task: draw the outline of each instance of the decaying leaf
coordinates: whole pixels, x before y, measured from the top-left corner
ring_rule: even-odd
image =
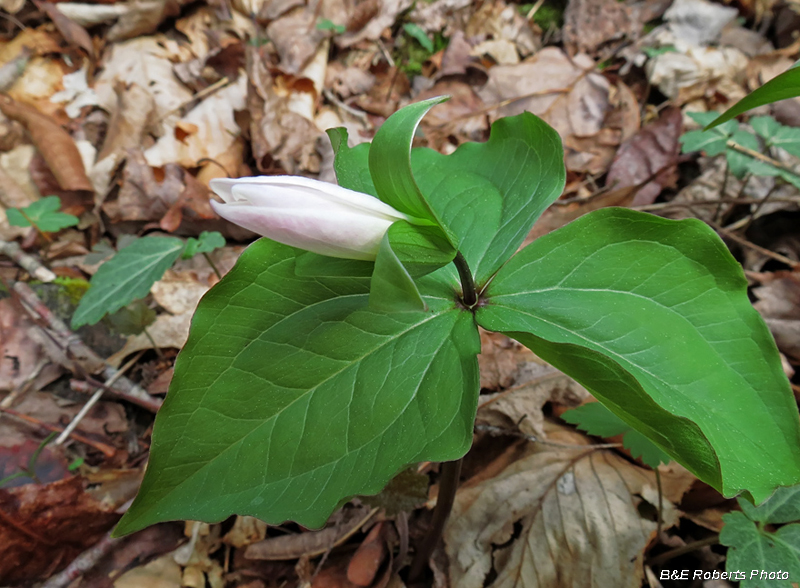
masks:
[[[65,566],[84,550],[94,545],[120,517],[112,509],[97,501],[84,492],[80,477],[75,476],[68,479],[44,485],[31,484],[6,490],[0,488],[0,509],[4,515],[0,519],[0,543],[3,547],[3,556],[0,560],[0,577],[4,583],[14,584],[46,578]]]
[[[494,477],[475,486],[465,485],[457,494],[453,513],[445,531],[446,550],[450,561],[450,583],[461,588],[501,587],[505,588],[562,587],[639,587],[642,582],[644,549],[654,534],[656,523],[643,518],[636,507],[644,500],[652,504],[658,503],[654,473],[635,466],[610,451],[591,449],[583,436],[553,425],[547,425],[548,439],[565,445],[532,444],[526,455]],[[668,527],[676,522],[675,508],[665,500],[663,518]]]
[[[512,101],[496,110],[497,117],[515,115],[527,110],[544,119],[559,132],[567,149],[566,161],[569,170],[603,172],[608,162],[580,148],[569,148],[575,139],[599,137],[609,105],[609,84],[605,78],[593,71],[594,62],[583,53],[570,58],[558,48],[546,47],[528,59],[516,65],[495,66],[489,70],[489,80],[478,93],[486,104],[491,104]]]
[[[46,161],[48,166],[62,189],[76,191],[93,191],[92,185],[86,174],[82,158],[71,136],[55,121],[32,107],[15,101],[7,96],[0,96],[0,109],[7,116],[22,123],[30,135],[33,142]]]
[[[667,109],[657,121],[648,125],[621,145],[610,167],[606,182],[607,187],[616,190],[638,185],[647,180],[651,180],[636,191],[631,204],[635,206],[652,203],[664,187],[673,187],[677,179],[677,160],[680,149],[679,138],[682,132],[682,116],[679,109]]]

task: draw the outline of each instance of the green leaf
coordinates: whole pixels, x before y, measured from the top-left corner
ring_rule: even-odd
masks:
[[[448,229],[456,247],[463,253],[476,278],[477,285],[482,286],[519,247],[542,212],[561,195],[566,176],[560,137],[549,125],[530,113],[504,118],[493,123],[489,140],[485,143],[465,143],[452,154],[445,156],[430,149],[414,148],[411,154],[412,180]],[[352,149],[347,146],[347,132],[343,129],[332,129],[329,133],[336,155],[334,166],[339,184],[347,188],[374,195],[378,195],[369,172],[370,146],[364,143]]]
[[[779,170],[772,165],[729,147],[726,152],[726,156],[731,173],[736,177],[742,179],[748,172],[754,175],[769,176],[773,176],[778,175]],[[731,137],[730,140],[753,151],[761,153],[761,146],[756,136],[749,132],[739,128]]]
[[[728,572],[739,572],[740,588],[792,588],[800,575],[800,524],[785,525],[773,533],[759,527],[741,512],[732,512],[722,516],[725,525],[720,534],[720,542],[728,547],[726,566]],[[782,573],[782,578],[775,578],[778,571]],[[766,572],[766,576],[761,575],[761,571]]]
[[[348,133],[345,128],[341,127],[327,130],[335,155],[334,166],[338,184],[343,187],[356,191],[378,197],[378,193],[373,182],[369,168],[369,161],[370,143],[362,143],[353,148],[348,146]]]
[[[95,324],[107,314],[114,312],[136,299],[147,296],[152,286],[179,257],[184,248],[184,243],[181,239],[172,237],[142,237],[118,252],[110,259],[102,264],[90,281],[91,286],[79,303],[71,322],[73,329],[85,324]]]
[[[766,501],[757,507],[745,500],[739,499],[740,506],[747,517],[754,521],[770,524],[779,524],[800,521],[800,485],[790,487],[778,488],[774,494]]]
[[[602,404],[598,402],[591,402],[574,409],[569,410],[562,414],[561,418],[567,422],[592,435],[603,437],[612,437],[623,434],[623,446],[629,450],[634,458],[641,458],[642,462],[655,469],[662,463],[667,463],[671,462],[671,458],[646,437],[634,429],[618,417]]]
[[[680,141],[682,144],[682,153],[689,153],[699,151],[703,151],[709,156],[714,156],[726,151],[728,138],[739,129],[737,121],[732,121],[712,130],[695,130],[687,132],[680,137]],[[690,117],[698,123],[702,125],[706,124],[716,117],[716,113],[710,112],[704,112],[702,113],[688,113]]]
[[[566,179],[561,140],[558,134],[542,120],[528,112],[517,116],[502,118],[492,125],[489,141],[482,143],[465,143],[448,157],[429,149],[416,149],[412,154],[415,174],[431,205],[447,225],[457,236],[456,246],[464,255],[480,288],[520,246],[536,221],[548,206],[560,196]]]
[[[387,234],[393,250],[410,275],[415,278],[423,276],[451,262],[456,254],[456,250],[447,239],[446,235],[437,226],[425,226],[413,225],[405,221],[396,221],[390,228]]]
[[[316,26],[317,30],[328,30],[332,31],[336,34],[341,34],[346,31],[346,27],[342,25],[338,25],[334,23],[328,19],[320,19]]]
[[[113,330],[122,335],[127,336],[132,336],[140,334],[150,325],[156,320],[156,312],[150,308],[142,299],[135,301],[128,305],[109,315],[107,319]]]
[[[182,251],[181,259],[190,259],[197,254],[209,253],[217,249],[225,246],[226,242],[221,233],[215,231],[211,232],[207,231],[203,231],[197,239],[191,237],[187,239],[184,251]]]
[[[794,155],[800,158],[800,129],[783,125],[779,123],[771,116],[760,116],[751,118],[749,122],[757,134],[764,138],[767,146],[776,147],[781,148]]]
[[[375,263],[370,287],[369,306],[371,310],[386,312],[418,312],[427,310],[426,305],[412,277],[394,251],[387,231],[381,242]]]
[[[182,519],[221,521],[233,513],[255,516],[273,525],[290,518],[307,527],[320,527],[343,499],[356,494],[377,494],[403,467],[416,462],[454,460],[470,447],[477,402],[479,338],[472,314],[455,307],[450,287],[433,274],[418,280],[429,312],[381,313],[368,309],[369,278],[311,278],[296,276],[295,261],[301,251],[263,239],[249,246],[228,274],[203,297],[194,316],[188,342],[178,358],[169,394],[156,418],[150,460],[139,495],[115,531],[118,536],[160,521]]]
[[[797,62],[790,69],[774,78],[742,99],[713,121],[708,123],[706,129],[711,129],[726,122],[743,113],[756,107],[786,99],[800,96],[800,69]]]
[[[629,210],[609,208],[595,211],[533,242],[505,265],[490,284],[476,318],[483,328],[510,334],[559,369],[577,379],[621,419],[645,435],[677,461],[728,497],[747,490],[760,503],[778,487],[800,483],[800,427],[795,403],[772,336],[746,296],[747,283],[742,270],[713,231],[697,220],[672,221]]]
[[[433,43],[422,28],[413,23],[405,23],[403,26],[404,31],[410,36],[414,38],[424,49],[430,53],[434,53],[434,47]]]
[[[59,212],[62,203],[58,196],[48,196],[35,201],[23,209],[9,208],[6,212],[9,224],[13,226],[25,227],[34,226],[41,232],[57,232],[64,228],[77,225],[79,220],[76,216]]]

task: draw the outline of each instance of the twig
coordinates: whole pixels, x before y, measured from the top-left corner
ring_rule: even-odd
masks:
[[[794,270],[800,268],[800,263],[780,254],[767,249],[753,243],[744,238],[737,235],[731,231],[721,227],[712,223],[708,223],[716,230],[732,240],[742,245],[758,252],[766,256],[786,264]]]
[[[409,581],[413,582],[419,579],[440,539],[453,505],[458,486],[463,458],[456,461],[442,463],[442,468],[439,483],[439,491],[436,505],[434,509],[431,525],[427,534],[420,548],[416,553],[409,574]]]
[[[16,263],[36,279],[47,283],[52,282],[57,278],[56,274],[44,266],[34,257],[24,252],[16,242],[9,242],[0,240],[0,253],[6,256]]]
[[[656,535],[656,542],[661,542],[663,503],[663,489],[661,476],[658,467],[654,469],[657,484],[658,496],[657,522]]]
[[[88,413],[91,409],[99,400],[104,392],[104,388],[99,388],[90,398],[55,441],[54,445],[61,445],[70,435],[76,428],[80,422]],[[144,352],[143,349],[133,358],[122,367],[115,375],[106,382],[106,387],[111,387],[115,381],[119,379],[122,375],[140,359]]]
[[[800,171],[795,170],[794,168],[775,159],[759,152],[743,146],[729,139],[726,143],[727,147],[758,160],[796,176],[800,176]]]
[[[158,121],[162,122],[172,115],[181,111],[189,105],[195,102],[199,102],[206,97],[229,84],[230,82],[229,77],[224,77],[207,87],[199,91],[176,107],[164,114]]]
[[[64,428],[60,426],[48,424],[28,415],[26,415],[10,408],[0,408],[0,412],[8,416],[29,424],[42,428],[48,431],[58,433],[62,432]],[[69,435],[75,440],[87,445],[100,452],[107,458],[111,458],[115,456],[117,451],[115,448],[109,445],[89,438],[74,432]]]
[[[703,201],[691,202],[668,202],[637,206],[630,207],[630,209],[644,211],[658,211],[673,208],[688,208],[696,206],[715,206],[720,203],[741,204],[758,204],[762,202],[763,198],[719,198]],[[800,205],[800,198],[785,197],[787,198],[770,198],[770,201],[775,202],[798,204]],[[553,204],[559,205],[560,201]]]
[[[645,564],[652,567],[657,567],[676,557],[695,551],[706,546],[715,545],[719,543],[719,535],[714,535],[707,538],[689,543],[683,546],[675,548],[647,560]]]
[[[90,348],[42,303],[34,291],[26,284],[22,282],[16,282],[13,287],[14,294],[18,295],[24,307],[33,318],[44,323],[43,331],[71,356],[77,366],[87,374],[100,372],[107,381],[115,377],[119,370],[109,365]],[[142,388],[127,378],[120,375],[116,380],[113,387],[106,387],[110,392],[128,401],[138,405],[152,412],[156,412],[163,401],[152,397]]]
[[[348,105],[335,96],[335,94],[330,89],[326,88],[322,90],[324,97],[336,106],[336,107],[361,121],[365,126],[370,126],[368,116],[366,112],[356,109]]]

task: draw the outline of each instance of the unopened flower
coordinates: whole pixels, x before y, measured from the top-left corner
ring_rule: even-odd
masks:
[[[295,176],[260,176],[234,179],[213,179],[210,184],[212,189],[225,203],[211,201],[212,207],[219,216],[254,232],[284,244],[332,257],[366,260],[375,260],[382,237],[396,220],[410,220],[407,216],[372,196],[347,189],[334,184]]]

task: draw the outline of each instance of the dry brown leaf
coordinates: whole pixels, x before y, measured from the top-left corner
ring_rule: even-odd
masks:
[[[603,46],[613,41],[619,42],[627,40],[636,40],[641,32],[643,23],[637,19],[638,12],[633,5],[621,3],[616,0],[570,0],[564,12],[564,23],[563,30],[564,42],[569,47],[572,54],[582,52],[593,53],[597,51]]]
[[[183,587],[181,567],[174,560],[170,553],[146,564],[127,571],[114,582],[114,588],[141,588],[145,586],[149,588],[179,588]]]
[[[116,98],[116,104],[112,111],[102,148],[97,156],[98,163],[105,158],[114,155],[118,163],[130,149],[135,149],[141,146],[145,133],[150,125],[155,109],[155,103],[149,91],[136,83],[125,84],[118,81],[114,86]]]
[[[480,388],[488,390],[496,390],[509,387],[513,384],[521,367],[525,363],[537,360],[536,356],[524,346],[503,334],[491,332],[480,329],[481,352],[478,356],[480,371]]]
[[[409,19],[427,32],[432,33],[441,31],[450,38],[450,43],[453,43],[453,35],[463,35],[463,30],[469,17],[469,9],[473,3],[469,0],[435,0],[431,2],[417,3],[409,14]]]
[[[81,552],[97,543],[120,517],[109,507],[97,501],[84,492],[80,476],[76,476],[69,479],[44,485],[31,484],[17,488],[0,490],[0,543],[3,547],[3,556],[0,560],[0,576],[4,583],[15,584],[46,578],[68,564]]]
[[[40,376],[43,367],[48,363],[45,350],[38,339],[31,335],[35,327],[26,314],[11,298],[0,299],[0,391],[13,391],[35,378],[41,380]],[[50,376],[52,381],[52,370],[46,370]],[[39,386],[44,385],[39,380]]]
[[[286,73],[298,74],[315,54],[321,41],[327,36],[325,31],[319,30],[316,26],[318,18],[313,6],[304,6],[296,8],[287,14],[274,21],[267,27],[266,32],[270,40],[274,43],[280,59],[280,69]]]
[[[44,11],[67,42],[72,45],[82,48],[90,58],[94,58],[94,49],[92,38],[84,28],[69,18],[54,4],[45,1],[33,0],[38,9]]]
[[[62,189],[74,191],[87,191],[92,192],[93,188],[86,174],[82,158],[71,136],[58,124],[54,120],[28,105],[17,102],[6,96],[0,96],[0,108],[6,116],[22,123],[30,135],[32,141],[46,161],[48,166]]]
[[[677,180],[677,166],[680,149],[679,137],[682,133],[682,116],[679,109],[665,109],[658,120],[646,126],[634,136],[622,143],[610,167],[606,181],[608,187],[615,190],[640,185],[647,180],[652,180],[640,187],[636,192],[631,204],[636,205],[651,204],[665,187],[674,187]]]
[[[234,119],[234,111],[244,109],[247,90],[247,79],[241,75],[237,80],[204,99],[187,113],[184,117],[164,126],[164,135],[150,148],[145,151],[145,158],[150,166],[159,167],[173,162],[187,168],[196,167],[201,159],[214,158],[223,153],[233,144],[240,133],[239,127]]]
[[[541,46],[541,40],[532,30],[528,22],[518,11],[515,5],[509,5],[503,0],[496,0],[483,4],[472,14],[464,30],[467,38],[490,35],[495,41],[505,40],[513,44],[521,56],[526,57],[536,52]]]
[[[3,157],[0,157],[0,212],[4,212],[9,208],[24,208],[33,202],[37,199],[30,194],[20,186],[12,175],[7,172],[2,162]],[[21,227],[11,226],[8,222],[7,215],[3,214],[0,218],[0,239],[8,241],[24,235],[29,232],[30,227]]]
[[[594,62],[583,53],[571,58],[558,48],[546,47],[527,60],[517,65],[495,66],[489,70],[489,80],[478,93],[487,105],[512,101],[496,110],[496,117],[516,115],[524,111],[529,111],[541,117],[559,132],[567,148],[566,162],[568,169],[575,171],[588,171],[596,173],[605,171],[606,161],[595,154],[570,148],[570,142],[582,138],[588,138],[593,144],[599,136],[609,105],[609,84],[605,78],[594,71]]]
[[[243,516],[237,515],[233,526],[222,538],[222,542],[237,548],[241,548],[265,539],[267,524],[260,520],[250,516]]]
[[[386,542],[382,534],[385,523],[380,521],[370,531],[351,558],[347,571],[347,579],[357,586],[365,587],[372,585],[387,555],[387,547]]]
[[[517,429],[524,434],[542,438],[545,433],[545,420],[542,410],[546,403],[551,402],[563,407],[575,407],[590,399],[590,393],[574,380],[534,356],[533,360],[519,364],[510,390],[490,395],[481,395],[478,416],[478,422],[513,432]]]
[[[450,583],[461,588],[483,588],[493,569],[497,576],[487,585],[494,588],[573,587],[579,588],[640,587],[643,570],[643,551],[655,532],[656,523],[642,518],[637,509],[643,498],[652,504],[658,504],[655,473],[638,467],[609,451],[588,448],[586,437],[555,425],[548,425],[547,439],[575,447],[531,444],[527,455],[494,477],[475,486],[465,485],[457,494],[454,509],[445,531],[446,550],[450,561]],[[668,527],[677,521],[674,507],[665,500],[664,519]]]
[[[170,164],[164,167],[161,181],[157,180],[153,170],[145,161],[142,151],[129,151],[122,177],[122,186],[116,200],[104,202],[102,208],[114,223],[125,220],[148,221],[159,221],[184,190],[184,172],[178,165]]]
[[[398,15],[412,5],[412,0],[378,0],[373,4],[372,0],[361,0],[362,9],[358,3],[355,8],[354,17],[347,25],[348,32],[336,36],[335,43],[342,48],[349,47],[364,40],[376,41],[386,28],[394,25]],[[379,7],[376,12],[374,4]]]

